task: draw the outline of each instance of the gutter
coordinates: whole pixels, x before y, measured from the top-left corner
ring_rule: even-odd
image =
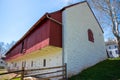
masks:
[[[59,21],[53,18],[51,18],[47,13],[46,17],[51,20],[61,25],[63,24]]]

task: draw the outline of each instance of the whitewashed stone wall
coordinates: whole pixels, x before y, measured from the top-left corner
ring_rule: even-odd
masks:
[[[27,63],[25,65],[25,69],[36,69],[45,67],[49,67],[60,66],[62,65],[62,48],[60,48],[48,46],[48,47],[42,50],[40,50],[36,51],[24,56],[17,58],[14,60],[8,61],[8,65],[10,68],[11,69],[21,69],[22,67],[22,62],[23,62]],[[43,62],[45,58],[46,62],[46,66],[43,66]],[[33,66],[31,66],[31,62],[33,61]],[[15,65],[16,62],[16,67]]]
[[[103,36],[103,34],[98,24],[86,2],[85,2],[65,9],[62,14],[63,24],[63,46],[64,60],[66,64],[67,62],[67,69],[68,75],[69,77],[78,73],[84,69],[85,69],[107,58],[107,55],[105,51],[105,46]],[[94,43],[88,41],[88,32],[87,34],[88,29],[91,29],[94,35]]]

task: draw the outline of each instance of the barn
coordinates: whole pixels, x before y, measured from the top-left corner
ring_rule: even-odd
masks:
[[[9,69],[19,69],[23,66],[27,69],[39,68],[56,66],[63,65],[65,62],[67,65],[67,76],[69,77],[76,74],[89,67],[94,65],[99,62],[106,59],[107,57],[103,35],[103,31],[96,18],[91,9],[89,5],[86,1],[85,1],[74,4],[65,7],[60,10],[51,13],[47,13],[42,16],[29,30],[6,54],[6,59],[8,66]]]

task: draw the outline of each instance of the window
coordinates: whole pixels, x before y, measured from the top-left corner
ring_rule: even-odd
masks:
[[[115,50],[116,54],[118,54],[118,50]]]
[[[109,49],[111,49],[111,46],[109,46]]]
[[[116,48],[117,48],[116,44],[115,47]]]
[[[14,67],[17,67],[17,63],[14,63]]]
[[[31,61],[31,67],[33,67],[33,61]]]
[[[110,55],[112,55],[112,51],[109,51]]]
[[[25,67],[26,65],[26,61],[22,62],[22,67]]]
[[[88,29],[88,40],[92,42],[94,42],[94,38],[93,33],[91,29]]]
[[[46,59],[44,59],[43,61],[43,65],[45,68],[46,64]]]
[[[26,60],[24,63],[24,68],[26,65]]]

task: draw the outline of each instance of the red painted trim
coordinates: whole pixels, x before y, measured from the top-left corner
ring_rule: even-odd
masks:
[[[58,47],[62,47],[62,25],[58,24],[53,21],[51,21],[50,24],[50,45],[53,45]],[[50,16],[60,22],[62,22],[62,12],[61,11],[57,11],[57,12],[51,14]]]
[[[28,49],[27,49],[25,54],[30,53],[34,51],[38,50],[45,47],[49,45],[49,38],[43,41],[38,43],[32,47]]]

